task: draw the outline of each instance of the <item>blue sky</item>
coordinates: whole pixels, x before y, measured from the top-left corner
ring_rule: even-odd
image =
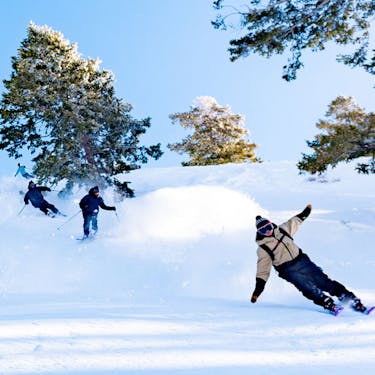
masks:
[[[220,105],[230,105],[233,112],[245,115],[247,127],[251,133],[251,141],[257,143],[256,155],[264,160],[299,160],[302,152],[310,152],[306,145],[306,140],[311,140],[318,131],[315,126],[317,121],[324,117],[328,104],[339,95],[352,96],[368,111],[375,111],[374,88],[374,78],[360,69],[351,69],[335,61],[335,56],[340,50],[332,44],[324,52],[304,54],[305,68],[299,71],[297,81],[287,83],[281,79],[282,67],[287,62],[287,55],[278,56],[268,59],[253,55],[233,63],[229,61],[228,42],[240,34],[235,31],[218,31],[212,27],[210,21],[215,18],[216,13],[212,7],[212,0],[55,0],[1,0],[0,5],[2,20],[0,27],[0,80],[9,79],[11,71],[11,57],[16,55],[21,42],[26,36],[28,23],[32,21],[39,25],[47,25],[63,33],[67,39],[78,44],[78,48],[83,57],[99,58],[102,62],[101,67],[112,71],[116,78],[115,86],[117,95],[133,106],[132,115],[137,118],[152,117],[152,126],[142,141],[145,145],[161,142],[165,153],[160,160],[146,165],[154,167],[177,166],[187,158],[171,152],[165,147],[169,143],[179,141],[187,134],[181,127],[171,124],[168,117],[171,113],[187,111],[195,97],[207,95],[215,98]],[[6,152],[0,152],[1,169],[7,173],[15,172],[17,161],[9,160]],[[26,156],[22,161],[31,166]]]

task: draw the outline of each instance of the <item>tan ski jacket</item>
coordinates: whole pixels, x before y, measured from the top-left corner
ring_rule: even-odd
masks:
[[[269,237],[257,236],[256,243],[258,244],[257,255],[258,256],[256,277],[262,279],[266,282],[269,278],[272,266],[277,267],[296,258],[300,253],[300,249],[294,242],[292,238],[300,226],[303,220],[296,216],[294,216],[286,222],[275,228],[272,236]],[[265,245],[270,249],[273,254],[274,260],[271,257],[260,245]],[[284,229],[290,236],[285,235],[280,231],[280,227]]]

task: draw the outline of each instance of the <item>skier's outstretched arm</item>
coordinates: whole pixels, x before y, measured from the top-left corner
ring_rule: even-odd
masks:
[[[294,236],[294,235],[297,231],[304,220],[309,216],[311,212],[312,207],[310,204],[306,206],[304,210],[291,218],[286,222],[280,225],[280,227],[284,229],[290,236]]]
[[[116,211],[116,207],[114,206],[107,206],[104,202],[100,202],[102,203],[99,203],[99,205],[102,209],[107,210],[111,210]]]

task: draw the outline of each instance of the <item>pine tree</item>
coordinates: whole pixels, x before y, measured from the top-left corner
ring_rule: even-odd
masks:
[[[150,118],[136,120],[129,114],[133,107],[116,97],[113,85],[114,77],[110,71],[100,69],[98,60],[82,58],[78,52],[76,44],[72,44],[60,33],[46,26],[38,26],[32,23],[28,26],[28,34],[18,51],[18,55],[12,58],[12,72],[9,80],[4,80],[6,91],[2,96],[0,107],[1,118],[0,129],[0,149],[6,150],[10,157],[20,158],[26,147],[34,156],[34,172],[41,182],[49,182],[55,184],[64,179],[67,191],[76,183],[95,183],[103,186],[115,184],[120,190],[125,187],[114,176],[140,167],[138,163],[146,163],[149,156],[156,159],[161,156],[160,144],[148,147],[139,145],[139,138],[150,126]]]
[[[323,130],[321,134],[316,135],[314,140],[306,142],[315,152],[311,155],[303,154],[303,158],[297,165],[299,170],[308,172],[322,174],[329,166],[334,167],[340,162],[344,161],[348,162],[359,157],[369,157],[369,161],[357,165],[356,170],[361,173],[375,173],[375,113],[371,112],[367,113],[357,105],[353,98],[347,98],[340,96],[330,104],[326,115],[327,119],[318,121],[317,129]]]
[[[230,163],[240,163],[246,161],[254,162],[259,161],[255,156],[254,151],[256,145],[247,141],[248,130],[244,126],[244,118],[242,115],[232,114],[229,106],[223,107],[219,105],[213,97],[198,97],[189,112],[176,113],[169,116],[173,124],[179,123],[184,129],[192,129],[193,133],[184,138],[182,142],[168,145],[168,148],[181,154],[188,153],[191,160],[182,163],[183,166],[204,165],[208,165]]]
[[[309,49],[315,52],[324,49],[326,44],[332,41],[339,45],[352,45],[356,47],[351,54],[338,57],[341,61],[352,66],[363,66],[368,72],[370,63],[367,57],[369,42],[370,21],[375,14],[374,0],[342,0],[338,1],[322,0],[314,0],[306,1],[296,0],[270,1],[248,0],[241,8],[237,9],[231,6],[232,0],[214,0],[214,8],[225,14],[219,13],[216,19],[212,23],[215,28],[226,30],[230,17],[236,15],[240,17],[239,26],[235,28],[246,32],[237,39],[231,40],[229,49],[231,62],[241,57],[247,57],[251,52],[266,57],[282,54],[285,50],[290,50],[290,58],[284,68],[283,78],[288,81],[295,79],[297,70],[304,66],[301,59],[303,51]],[[229,9],[227,13],[225,9]]]

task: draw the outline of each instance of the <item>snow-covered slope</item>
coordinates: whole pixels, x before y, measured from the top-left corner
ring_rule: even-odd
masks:
[[[295,237],[296,242],[332,277],[342,282],[369,304],[375,304],[374,270],[375,177],[355,174],[351,166],[343,165],[329,173],[325,181],[317,181],[298,174],[294,162],[268,162],[263,164],[203,167],[142,169],[125,176],[136,190],[137,198],[120,202],[109,189],[102,194],[107,205],[116,205],[118,216],[110,211],[100,211],[98,237],[92,242],[76,241],[82,234],[82,220],[77,203],[87,191],[76,191],[71,199],[60,200],[54,190],[45,197],[69,216],[50,219],[30,205],[21,212],[27,180],[2,176],[0,189],[1,227],[0,264],[0,373],[104,373],[108,374],[131,373],[235,374],[256,373],[316,373],[320,370],[343,374],[358,368],[371,369],[375,361],[375,319],[347,311],[335,319],[307,300],[293,287],[273,274],[257,304],[249,304],[249,297],[254,286],[256,265],[255,216],[262,213],[279,224],[299,212],[310,202],[314,210]]]

